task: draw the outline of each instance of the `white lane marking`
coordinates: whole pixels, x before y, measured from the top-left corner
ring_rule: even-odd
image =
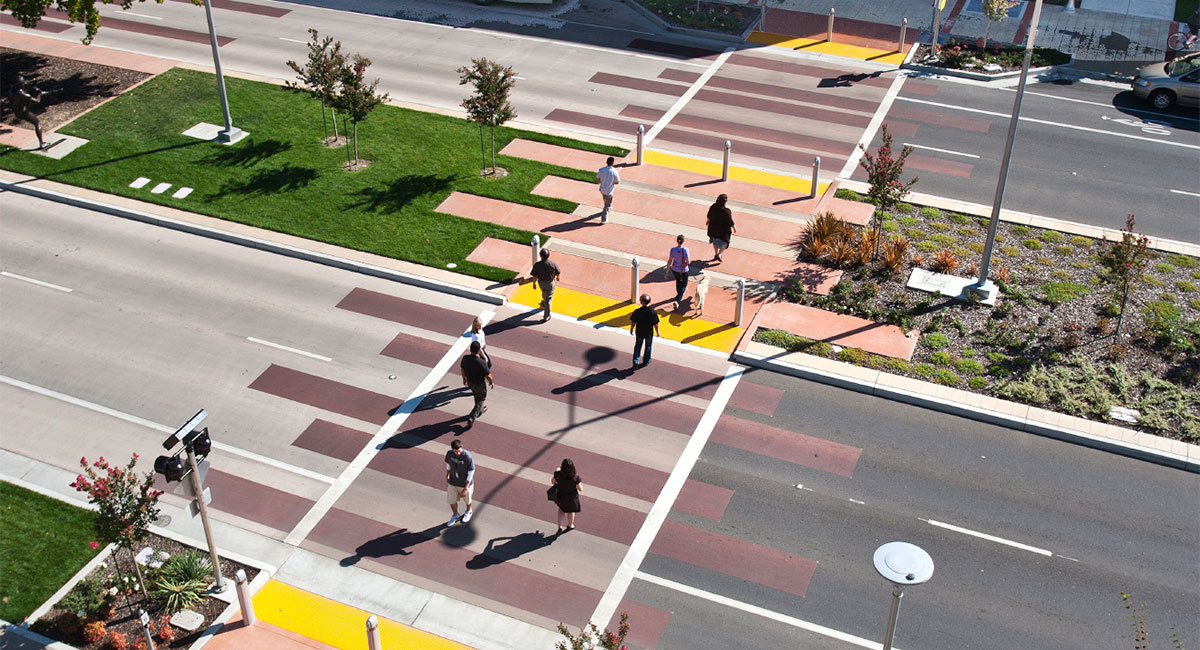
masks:
[[[638,579],[702,599],[808,631],[823,635],[861,647],[873,650],[881,650],[883,644],[837,630],[782,614],[723,596],[639,571],[636,575]]]
[[[1094,133],[1144,141],[1167,145],[1200,150],[1200,145],[1196,145],[1110,131],[1021,116],[1020,121]],[[1010,119],[1011,114],[953,105],[906,97],[899,97],[900,100],[954,110]]]
[[[645,135],[644,140],[644,145],[649,145],[657,135],[695,95],[717,71],[735,50],[732,46],[725,49],[688,89]]]
[[[0,374],[0,383],[6,384],[77,406],[118,419],[164,433],[173,433],[177,427],[164,425],[133,415],[75,397],[9,377]],[[285,463],[281,461],[223,443],[214,440],[213,447],[231,454],[236,455],[279,469],[324,483],[331,483],[334,479],[330,477],[310,470]]]
[[[590,619],[600,625],[607,625],[616,611],[660,529],[705,446],[716,423],[746,369],[731,365],[685,447],[669,477],[647,515],[643,523]]]
[[[0,275],[44,287],[68,293],[72,292],[74,289],[69,288],[17,274],[5,271],[0,271]]]
[[[1170,118],[1182,118],[1191,121],[1195,121],[1195,119],[1187,115],[1174,115],[1153,110],[1129,106],[1114,107],[1113,103],[1098,102],[1054,95],[1034,92],[1026,90],[1026,95],[1033,95],[1071,102],[1097,106],[1108,109],[1116,108],[1117,110],[1148,114],[1153,115]],[[997,89],[1016,93],[1016,88],[1005,87],[1001,87]],[[1110,86],[1128,89],[1129,83],[1123,83]]]
[[[1172,193],[1182,194],[1184,195],[1200,197],[1200,193],[1184,191],[1182,190],[1170,189],[1169,191]]]
[[[173,185],[170,183],[163,182],[156,185],[151,191],[152,194],[160,194],[164,192]]]
[[[247,337],[248,341],[305,356],[316,359],[328,362],[333,360],[328,357],[316,354],[264,340],[253,337]]]
[[[164,18],[160,17],[154,16],[137,13],[125,11],[121,11],[121,16],[133,16],[157,20],[161,20]]]
[[[907,77],[907,73],[901,72],[896,76],[878,107],[874,115],[859,140],[855,145],[850,155],[839,174],[838,178],[850,178],[858,166],[863,152],[863,148],[870,146],[876,132],[886,116],[894,102],[898,97],[902,83]]]
[[[464,336],[457,339],[448,349],[444,355],[415,388],[407,399],[394,412],[372,438],[348,465],[285,538],[285,543],[298,546],[328,512],[356,478],[364,471],[367,465],[379,452],[390,438],[395,435],[407,418],[450,370],[452,366],[464,353],[471,341],[469,337]],[[491,310],[486,310],[478,316],[485,326],[496,313]]]
[[[174,193],[172,195],[173,198],[181,199],[186,197],[193,192],[193,188],[189,187],[182,187]]]
[[[972,530],[933,520],[924,520],[931,525],[953,531],[1010,546],[1049,557],[1053,555],[1051,551],[998,537],[977,531]]]
[[[279,40],[282,40],[295,43],[302,44],[308,44],[308,41],[294,39],[283,37],[279,37]]]
[[[151,179],[144,177],[139,177],[134,181],[130,183],[129,187],[139,189],[143,187],[151,181]]]
[[[849,498],[848,500],[853,503],[861,505],[865,505],[865,501],[857,500],[858,499]]]
[[[920,145],[909,143],[903,143],[904,146],[908,146],[916,149],[920,149],[938,152],[947,154],[979,159],[981,156],[972,154],[937,148]]]
[[[1097,102],[1042,93],[1026,90],[1024,94],[1029,95],[1043,97],[1065,101],[1090,105],[1098,106],[1111,109],[1114,106],[1110,103]],[[1003,87],[997,89],[1012,92],[1016,92],[1017,88]],[[1124,87],[1128,88],[1128,84],[1123,84]]]

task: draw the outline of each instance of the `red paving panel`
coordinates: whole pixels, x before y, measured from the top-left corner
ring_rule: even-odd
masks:
[[[102,23],[106,29],[112,29],[196,43],[209,44],[211,39],[207,32],[192,31],[155,24],[143,23],[110,16],[105,16]],[[70,20],[69,15],[56,9],[50,9],[45,12],[46,16],[68,21]],[[234,38],[217,35],[218,48],[234,41]]]
[[[661,639],[671,616],[671,612],[666,612],[625,598],[621,601],[610,622],[604,629],[609,630],[618,630],[622,611],[629,614],[630,631],[625,640],[627,644],[643,648],[655,648]]]
[[[590,381],[506,360],[502,365],[492,368],[497,386],[503,386],[598,413],[598,419],[622,418],[687,435],[692,433],[702,414],[702,410],[663,399],[647,397],[634,391],[607,385],[598,385]],[[406,345],[388,349],[397,358],[409,362],[417,353],[412,353]],[[461,384],[456,367],[441,383]]]
[[[404,399],[396,398],[273,364],[250,384],[249,388],[311,406],[379,425],[387,421],[392,411],[403,403]]]
[[[705,84],[705,88],[718,88],[739,93],[759,95],[792,101],[812,103],[830,106],[843,110],[851,110],[872,113],[878,108],[879,102],[837,96],[836,92],[820,92],[798,88],[750,81],[718,75],[710,78]],[[668,69],[659,74],[659,78],[691,84],[701,77],[700,73],[675,69]]]
[[[545,116],[546,120],[609,131],[617,133],[635,133],[639,122],[622,120],[600,116],[595,114],[558,109],[554,109]]]
[[[354,288],[337,304],[338,308],[431,331],[458,337],[467,330],[474,315],[445,309],[423,302],[418,302],[361,288]]]
[[[466,257],[468,261],[498,268],[510,270],[519,274],[525,272],[533,263],[530,246],[489,237],[485,237],[483,241]]]
[[[487,506],[499,508],[541,521],[552,522],[555,508],[547,502],[545,494],[548,485],[508,474],[477,464],[474,476],[474,500],[479,508],[477,516],[485,518]],[[370,469],[444,492],[446,486],[444,454],[449,445],[442,445],[440,449],[384,447],[367,465]],[[645,517],[645,513],[587,497],[585,485],[577,527],[580,531],[625,545],[631,544]],[[469,450],[471,445],[469,440],[464,446]]]
[[[688,90],[688,86],[614,74],[609,73],[597,72],[589,79],[589,83],[601,84],[678,97],[684,94]]]
[[[276,7],[253,4],[236,0],[211,0],[211,6],[218,9],[234,11],[277,18],[287,15],[292,10]],[[174,0],[177,2],[193,4],[192,0]]]
[[[316,418],[291,444],[293,446],[348,462],[352,460],[361,452],[372,438],[371,434]]]
[[[819,122],[825,122],[855,127],[865,127],[871,120],[870,116],[824,110],[785,102],[713,90],[700,90],[694,96],[696,100],[709,102],[724,106],[734,106],[739,108],[792,117],[804,118]]]
[[[458,192],[454,192],[437,208],[439,212],[541,232],[567,240],[625,252],[644,258],[665,259],[667,251],[675,245],[675,238],[668,234],[653,232],[613,223],[602,226],[582,225],[578,221],[562,223],[571,216],[551,211]],[[743,251],[727,259],[719,268],[722,272],[759,281],[778,282],[797,275],[811,292],[827,294],[840,278],[842,273],[822,266]],[[696,241],[692,246],[698,249],[706,245]]]
[[[731,537],[689,526],[667,518],[650,548],[652,553],[707,569],[718,573],[735,577],[797,596],[803,597],[817,565],[815,561]]]
[[[801,76],[814,77],[820,80],[819,86],[846,85],[856,85],[873,86],[885,90],[889,88],[894,77],[893,73],[875,72],[865,73],[798,63],[793,61],[759,56],[743,53],[735,53],[727,59],[726,64],[751,67]],[[824,38],[825,30],[821,29],[821,38]]]
[[[914,81],[910,78],[903,83],[902,90],[907,94],[931,97],[936,95],[939,87],[933,84]]]
[[[846,222],[862,226],[867,225],[874,214],[875,208],[874,204],[843,199],[832,196],[827,196],[822,210],[833,212],[836,217]]]
[[[212,508],[285,532],[291,531],[309,511],[315,502],[266,485],[250,481],[211,467],[205,476],[205,487],[212,490]]]
[[[614,196],[613,209],[619,212],[702,229],[706,227],[708,205],[645,193],[637,190],[619,187]],[[800,226],[791,222],[752,214],[740,213],[735,210],[734,215],[737,231],[734,236],[735,249],[737,239],[743,237],[754,240],[786,245],[795,241]],[[591,207],[602,207],[600,196],[594,184],[548,175],[532,190],[533,194],[560,198]],[[525,257],[529,258],[528,247],[525,247]]]
[[[703,517],[719,523],[733,496],[733,491],[726,488],[688,479],[682,488],[676,500],[672,505],[672,509]]]
[[[748,138],[798,148],[821,151],[822,155],[847,157],[847,150],[853,149],[853,143],[808,136],[796,131],[787,131],[680,113],[669,122],[674,127],[707,131],[720,134],[726,138]],[[635,106],[627,106],[620,115],[650,122],[657,122],[656,114],[662,114],[660,110]],[[811,117],[797,113],[792,116],[803,117]]]
[[[858,448],[737,418],[720,417],[710,436],[709,442],[727,446],[851,478],[862,450]]]
[[[561,578],[553,577],[508,561],[522,552],[555,553],[553,546],[544,538],[528,533],[528,540],[512,541],[517,546],[508,549],[504,539],[498,540],[492,555],[480,554],[438,539],[444,525],[436,524],[424,530],[398,529],[391,525],[334,508],[314,528],[307,540],[346,553],[348,565],[364,558],[373,560],[392,568],[412,574],[553,620],[566,622],[577,628],[588,620],[602,596],[600,592]]]
[[[45,20],[40,20],[33,30],[57,34],[71,29],[74,25]],[[6,13],[0,14],[0,25],[24,28],[19,20]]]
[[[403,359],[411,363],[428,368],[433,368],[447,354],[448,346],[442,343],[431,341],[427,339],[404,334],[399,334],[379,353],[384,356]],[[452,367],[456,370],[460,367],[456,364]]]
[[[991,123],[988,119],[975,118],[956,113],[917,106],[898,101],[892,106],[887,115],[889,119],[896,119],[958,129],[987,134]],[[890,125],[888,131],[892,131]]]
[[[765,305],[760,311],[756,321],[758,327],[768,329],[780,329],[816,340],[825,341],[845,347],[855,347],[877,354],[910,360],[918,340],[916,336],[908,337],[902,328],[852,316],[830,312],[798,304],[776,301]]]
[[[907,165],[915,169],[963,178],[970,178],[974,166],[969,163],[954,161],[918,154],[912,154],[906,160]]]

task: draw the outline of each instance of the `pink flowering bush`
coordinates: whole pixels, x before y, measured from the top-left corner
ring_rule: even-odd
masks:
[[[566,626],[560,623],[558,627],[559,633],[566,637],[566,641],[561,641],[556,644],[556,650],[628,650],[624,642],[629,630],[628,616],[627,612],[622,612],[617,632],[607,631],[602,631],[593,623],[589,623],[586,628],[581,628],[578,635],[572,634]]]
[[[912,151],[912,147],[904,145],[897,156],[893,149],[893,139],[885,123],[882,127],[882,146],[873,154],[860,144],[863,154],[860,164],[867,172],[870,186],[868,195],[877,206],[886,210],[901,202],[919,178],[915,177],[906,182],[901,181],[905,160]]]

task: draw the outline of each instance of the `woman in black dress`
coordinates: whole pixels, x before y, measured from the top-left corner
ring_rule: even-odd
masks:
[[[580,502],[581,482],[573,462],[569,459],[564,459],[560,468],[553,473],[552,483],[558,487],[555,501],[558,508],[557,522],[558,526],[557,534],[574,529],[575,514],[581,511]],[[562,522],[564,513],[567,518],[567,527],[563,529]]]

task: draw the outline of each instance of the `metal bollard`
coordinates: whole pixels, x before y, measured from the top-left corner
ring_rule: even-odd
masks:
[[[540,260],[540,251],[541,247],[539,237],[535,234],[532,238],[531,242],[532,254],[532,260],[535,265]]]
[[[243,621],[245,626],[250,626],[256,623],[256,617],[245,571],[243,569],[239,569],[234,576],[237,594],[240,604]]]
[[[765,32],[766,0],[760,0],[760,8],[759,31]]]
[[[728,181],[731,146],[731,142],[727,139],[724,143],[724,153],[723,162],[722,181]]]
[[[1064,13],[1075,13],[1076,9],[1075,4],[1077,0],[1067,0],[1066,4],[1064,8]]]
[[[899,42],[897,51],[903,53],[905,48],[906,33],[908,20],[904,18],[900,29]]]
[[[382,646],[378,626],[378,621],[376,616],[371,614],[366,621],[366,627],[368,644],[369,650],[382,650]]]
[[[631,295],[630,302],[634,304],[639,304],[639,262],[638,258],[634,257],[631,262]]]
[[[819,176],[821,164],[821,160],[819,156],[814,157],[812,172],[812,177],[810,194],[810,198],[816,198],[818,194],[819,184]]]
[[[835,9],[831,7],[829,11],[827,31],[827,37],[826,41],[832,43],[833,41],[833,32],[835,16]]]
[[[642,166],[644,158],[644,136],[645,130],[643,125],[638,125],[637,132],[637,141],[636,150],[637,156],[636,161],[636,165]]]
[[[743,321],[746,281],[742,278],[738,278],[737,283],[737,299],[735,317],[734,323],[736,327],[741,327]]]

